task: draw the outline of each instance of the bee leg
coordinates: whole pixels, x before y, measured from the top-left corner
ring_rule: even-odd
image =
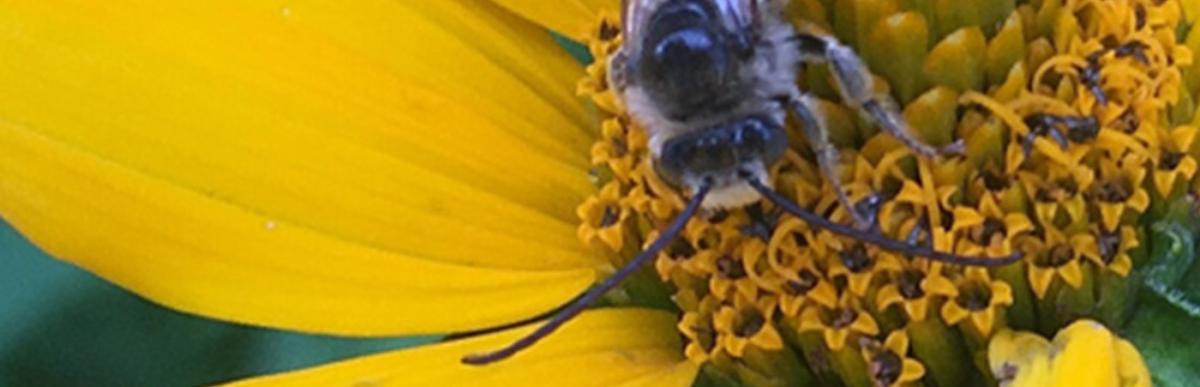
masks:
[[[831,185],[841,206],[851,214],[856,227],[861,230],[866,230],[873,227],[872,217],[864,216],[851,201],[842,184],[837,168],[839,160],[839,153],[836,147],[829,140],[828,129],[824,117],[819,114],[817,99],[813,96],[795,91],[788,100],[788,105],[801,124],[816,156],[818,164],[822,174]]]
[[[914,136],[893,100],[885,94],[876,93],[873,77],[862,60],[851,48],[840,43],[834,37],[816,33],[801,31],[793,39],[800,52],[802,61],[810,63],[828,63],[844,103],[862,111],[866,118],[877,123],[886,131],[919,155],[930,158],[940,154],[960,154],[964,152],[964,145],[961,140],[943,148],[935,148],[921,141]]]

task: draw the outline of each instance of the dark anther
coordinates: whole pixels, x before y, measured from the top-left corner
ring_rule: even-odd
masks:
[[[696,247],[700,250],[705,250],[713,248],[720,245],[722,240],[722,234],[713,228],[710,228],[705,230],[700,238],[696,242]]]
[[[955,222],[955,218],[953,212],[947,212],[940,218],[941,222],[941,227],[944,229],[952,229]]]
[[[834,311],[833,319],[829,325],[834,328],[845,328],[850,326],[857,318],[857,313],[855,310],[848,308],[839,308]]]
[[[1057,115],[1042,113],[1034,113],[1024,118],[1024,122],[1031,130],[1024,140],[1023,149],[1027,156],[1031,151],[1032,143],[1036,136],[1045,135],[1054,140],[1061,148],[1066,149],[1069,141],[1077,143],[1083,143],[1094,139],[1099,133],[1099,125],[1096,119],[1092,117]],[[1060,127],[1067,129],[1065,135]]]
[[[781,214],[777,212],[765,213],[760,203],[754,203],[746,208],[746,212],[749,217],[749,224],[745,225],[740,228],[740,232],[746,236],[758,238],[765,242],[770,240],[778,223]]]
[[[1119,182],[1110,180],[1106,180],[1096,184],[1096,186],[1092,191],[1092,199],[1112,203],[1116,203],[1125,202],[1131,195],[1128,188]]]
[[[981,174],[981,178],[986,189],[993,192],[999,191],[1008,188],[1010,184],[1009,180],[992,169],[989,168],[984,170]]]
[[[1132,107],[1125,110],[1118,119],[1117,124],[1121,131],[1125,133],[1130,134],[1136,131],[1140,124],[1140,119]]]
[[[1147,12],[1144,6],[1138,3],[1135,7],[1135,29],[1142,29],[1146,25],[1147,19]]]
[[[1063,179],[1053,183],[1053,186],[1046,186],[1037,188],[1034,195],[1035,199],[1040,202],[1050,202],[1059,201],[1065,198],[1071,197],[1078,193],[1078,184],[1072,179]]]
[[[764,326],[766,322],[763,316],[755,311],[747,316],[745,316],[746,319],[734,330],[736,330],[735,334],[740,337],[747,338],[752,336],[759,332]]]
[[[715,347],[717,343],[717,335],[716,331],[707,326],[697,325],[689,326],[697,336],[694,342],[698,343],[705,351],[709,351]]]
[[[1035,200],[1039,202],[1049,202],[1056,201],[1056,196],[1054,190],[1047,187],[1039,187],[1034,194]]]
[[[926,295],[921,285],[925,274],[914,270],[906,270],[899,273],[897,279],[897,284],[900,294],[906,299],[911,300],[918,299]]]
[[[696,250],[691,243],[686,240],[681,238],[674,241],[666,250],[668,257],[677,260],[689,259],[696,254]]]
[[[784,289],[789,295],[796,296],[805,294],[816,286],[820,281],[818,277],[808,270],[806,269],[800,271],[798,274],[799,280],[789,280],[784,283]]]
[[[602,228],[611,226],[615,224],[619,221],[620,217],[620,209],[613,206],[606,206],[599,225]]]
[[[1103,47],[1107,49],[1112,49],[1118,46],[1120,43],[1119,39],[1112,35],[1105,35],[1100,41]],[[1097,55],[1097,53],[1093,53],[1093,55]]]
[[[1065,245],[1057,245],[1044,255],[1043,259],[1038,260],[1039,266],[1046,267],[1060,267],[1070,262],[1075,257],[1075,253],[1072,247]]]
[[[1080,71],[1081,81],[1095,97],[1101,106],[1107,105],[1108,99],[1101,85],[1100,60],[1107,51],[1111,50],[1118,58],[1131,56],[1143,64],[1148,64],[1149,60],[1145,53],[1146,46],[1137,40],[1118,45],[1112,36],[1104,38],[1103,43],[1106,48],[1092,53],[1086,56],[1086,65]],[[1145,24],[1145,10],[1139,8],[1138,24]]]
[[[866,249],[861,243],[855,243],[846,251],[840,252],[839,255],[844,266],[853,273],[860,273],[868,269],[872,266],[873,262]]]
[[[715,262],[717,270],[724,278],[734,280],[744,278],[747,274],[743,265],[742,261],[735,259],[728,255],[723,255]]]
[[[987,218],[982,225],[982,226],[979,236],[978,242],[985,245],[990,245],[993,239],[998,236],[1002,238],[1007,235],[1007,228],[1003,221],[992,218]]]
[[[623,157],[628,153],[629,149],[627,144],[624,140],[617,138],[619,139],[615,139],[611,142],[613,146],[614,150],[614,154],[619,157]]]
[[[1114,49],[1114,52],[1117,57],[1127,57],[1132,56],[1141,63],[1145,65],[1150,62],[1145,53],[1146,45],[1139,41],[1131,41]]]
[[[1105,51],[1097,51],[1087,56],[1086,59],[1087,64],[1084,68],[1080,69],[1080,75],[1081,81],[1095,97],[1101,106],[1107,105],[1108,99],[1101,86],[1100,59]]]
[[[990,305],[992,296],[990,287],[985,283],[972,281],[967,283],[965,287],[961,289],[956,299],[957,303],[964,308],[973,311],[980,311],[985,309]]]
[[[884,351],[874,356],[871,361],[869,368],[873,378],[878,385],[886,386],[890,386],[896,383],[899,379],[903,370],[903,359],[896,354],[890,351]]]
[[[621,32],[619,27],[610,23],[606,21],[601,23],[598,33],[598,37],[599,37],[601,41],[609,41],[616,38]]]
[[[1164,170],[1172,170],[1179,166],[1180,162],[1183,160],[1184,154],[1175,152],[1164,152],[1161,158],[1159,165],[1159,169]]]
[[[1113,232],[1103,231],[1099,233],[1097,240],[1097,245],[1099,254],[1103,262],[1107,264],[1111,264],[1120,252],[1120,248],[1122,237],[1120,233],[1115,231]]]
[[[1094,117],[1071,117],[1064,120],[1068,128],[1067,138],[1076,143],[1082,143],[1094,139],[1099,133],[1099,125]]]
[[[793,232],[792,235],[794,241],[798,247],[802,248],[810,246],[810,242],[804,234],[796,232]]]
[[[1065,192],[1067,196],[1074,196],[1079,190],[1078,184],[1075,180],[1071,179],[1066,179],[1059,182],[1059,188]]]

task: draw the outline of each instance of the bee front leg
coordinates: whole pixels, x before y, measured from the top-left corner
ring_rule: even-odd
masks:
[[[842,44],[833,37],[819,33],[802,31],[792,38],[800,53],[801,61],[808,63],[828,63],[844,103],[852,106],[864,114],[867,119],[877,123],[888,133],[898,139],[917,154],[930,158],[942,154],[961,154],[964,150],[964,145],[961,140],[943,148],[937,149],[917,139],[912,133],[906,121],[900,113],[896,103],[890,96],[875,91],[874,78],[860,57],[849,47]]]
[[[822,174],[831,185],[839,202],[851,215],[856,227],[861,230],[868,230],[874,227],[875,221],[874,211],[868,215],[863,214],[864,210],[852,203],[842,184],[837,168],[839,160],[839,153],[836,147],[829,140],[828,126],[824,116],[819,113],[818,99],[810,95],[795,90],[788,99],[788,106],[801,124],[816,156],[818,164]]]

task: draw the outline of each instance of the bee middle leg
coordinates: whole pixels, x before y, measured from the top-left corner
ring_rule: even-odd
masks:
[[[867,118],[877,123],[886,131],[919,155],[930,158],[940,154],[962,154],[965,148],[961,141],[939,149],[922,142],[913,135],[906,121],[900,113],[896,103],[890,96],[876,92],[873,77],[860,57],[849,47],[839,42],[834,37],[818,33],[800,31],[792,39],[799,51],[803,63],[828,63],[844,103],[852,106],[865,114]]]
[[[788,98],[787,105],[800,122],[816,156],[819,167],[824,178],[830,182],[840,204],[849,212],[856,227],[861,230],[867,230],[873,227],[875,223],[874,213],[864,214],[864,209],[852,203],[842,184],[837,168],[839,161],[839,152],[829,139],[828,126],[824,116],[820,114],[818,99],[809,94],[794,91]]]

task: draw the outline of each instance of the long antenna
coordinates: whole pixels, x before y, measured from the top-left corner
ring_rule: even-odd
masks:
[[[811,226],[826,229],[832,232],[902,254],[926,257],[933,260],[959,265],[992,267],[1003,266],[1019,261],[1024,255],[1019,252],[1015,252],[1005,257],[973,257],[956,255],[914,245],[888,238],[882,234],[857,230],[851,227],[836,223],[803,208],[755,179],[750,178],[748,183],[769,200],[789,213],[803,220]]]
[[[489,353],[467,355],[461,359],[462,363],[473,365],[483,365],[505,359],[531,346],[546,337],[579,314],[598,300],[606,293],[617,286],[663,249],[677,237],[691,218],[695,216],[712,185],[705,184],[697,190],[685,208],[652,244],[603,282],[594,287],[559,311],[550,319],[534,331],[503,348]]]

